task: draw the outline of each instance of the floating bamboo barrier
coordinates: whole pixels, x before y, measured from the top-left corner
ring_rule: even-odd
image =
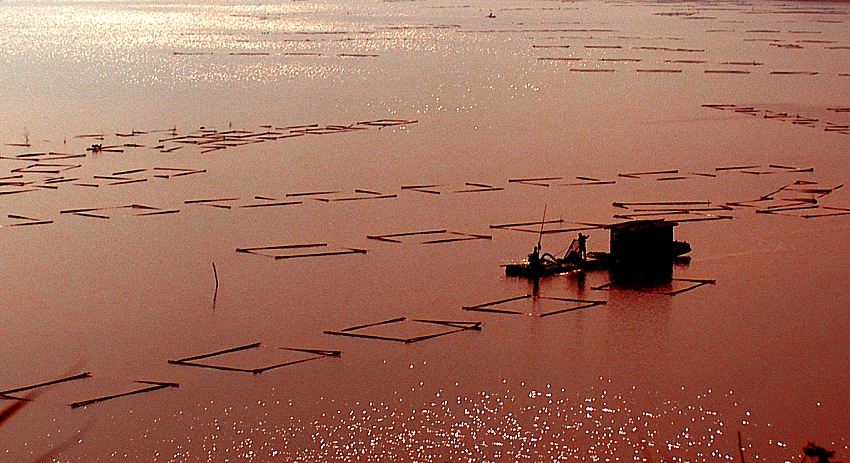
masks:
[[[103,219],[108,219],[111,217],[103,215],[85,212],[76,212],[72,214],[84,217]]]
[[[343,250],[337,251],[329,251],[325,252],[309,253],[285,255],[280,255],[274,256],[274,260],[278,260],[299,258],[316,257],[321,257],[342,255],[353,254],[365,254],[369,251],[365,249],[351,248],[344,248]]]
[[[373,195],[365,196],[357,196],[326,199],[326,202],[344,202],[366,200],[371,200],[390,199],[395,198],[399,195],[395,194],[383,194],[377,196]],[[322,198],[316,198],[321,199]]]
[[[160,210],[154,211],[135,214],[133,215],[139,217],[149,216],[162,215],[175,214],[180,212],[180,210],[176,209],[172,209],[170,210]]]
[[[545,187],[549,187],[551,181],[562,180],[562,177],[532,177],[528,178],[513,178],[508,180],[509,183],[516,183],[526,185],[538,186]]]
[[[561,186],[567,187],[571,186],[583,186],[606,185],[614,184],[617,182],[613,180],[607,181],[598,178],[585,176],[577,176],[574,178],[580,182],[574,182],[560,183],[556,185]]]
[[[520,227],[533,225],[537,225],[542,226],[548,224],[560,223],[564,223],[564,219],[551,219],[544,221],[537,221],[519,222],[509,223],[490,225],[489,227],[492,229],[507,229],[516,227]]]
[[[450,235],[454,235],[456,237],[450,238],[437,239],[424,241],[420,244],[440,244],[463,241],[480,240],[492,240],[492,236],[490,235],[471,234],[458,232],[446,232]]]
[[[492,185],[482,183],[470,182],[465,182],[465,185],[472,188],[463,189],[459,190],[455,190],[454,193],[469,193],[488,192],[499,191],[504,190],[504,187],[496,187]]]
[[[437,184],[430,184],[426,185],[405,185],[401,186],[401,190],[408,190],[413,191],[430,194],[440,195],[442,193],[438,190],[435,190],[435,188],[442,186]]]
[[[831,211],[836,211],[834,212],[829,212],[814,214],[804,214],[799,217],[807,219],[814,218],[839,216],[850,215],[850,208],[832,207],[825,206],[821,206],[820,209]]]
[[[271,202],[254,204],[240,205],[239,208],[253,208],[274,207],[283,206],[296,205],[303,204],[303,201],[278,201],[276,202]]]
[[[66,171],[82,167],[82,164],[66,164],[44,163],[38,163],[26,167],[13,169],[11,171],[12,173],[59,174]]]
[[[355,193],[374,195],[379,196],[384,194],[376,191],[361,189],[354,189]]]
[[[31,385],[9,389],[0,391],[0,397],[7,399],[20,399],[11,395],[17,393],[62,383],[91,377],[91,373],[89,372],[82,373],[57,379],[38,383]]]
[[[52,178],[54,179],[49,179],[44,182],[46,184],[66,183],[69,182],[77,181],[80,179],[78,178]]]
[[[745,75],[750,74],[750,71],[744,70],[723,70],[711,69],[704,70],[704,74],[726,74],[741,75]]]
[[[408,320],[405,316],[391,319],[347,328],[337,331],[326,330],[324,333],[330,335],[399,342],[407,344],[431,339],[455,333],[471,330],[481,330],[481,322],[453,321],[421,319],[413,319],[408,321],[415,323],[443,326],[451,329],[423,335],[411,337],[405,337],[386,335],[363,333],[357,332],[361,330],[378,326],[385,326],[400,323]]]
[[[278,349],[294,352],[312,354],[313,356],[308,358],[292,360],[265,366],[254,368],[249,368],[216,364],[202,363],[197,361],[216,357],[231,353],[238,352],[261,347],[261,343],[257,342],[249,344],[184,358],[175,360],[168,360],[169,364],[197,367],[224,371],[241,372],[245,372],[255,374],[259,374],[276,369],[318,359],[332,357],[337,357],[341,355],[341,351],[312,349],[290,348],[280,348]]]
[[[13,214],[9,214],[8,218],[16,220],[20,220],[25,221],[20,223],[14,223],[10,225],[14,227],[19,226],[29,226],[44,225],[53,223],[53,220],[45,220],[18,215]]]
[[[257,251],[278,250],[300,249],[307,248],[325,247],[329,245],[326,243],[305,243],[303,244],[293,244],[277,245],[257,247],[245,248],[237,248],[235,252],[247,253],[251,253],[258,254]]]
[[[570,72],[591,73],[613,73],[617,71],[614,69],[603,69],[583,68],[570,68]]]
[[[619,173],[618,177],[630,178],[639,179],[645,176],[654,176],[672,174],[677,174],[679,171],[676,169],[672,169],[668,170],[663,170],[649,171],[637,172]]]
[[[139,173],[147,171],[147,169],[145,168],[136,168],[138,169],[133,169],[115,172],[112,173],[113,176],[119,176],[132,174]]]
[[[681,73],[684,71],[681,69],[637,69],[636,72],[639,73],[661,73],[674,74]]]
[[[184,204],[205,204],[210,203],[227,202],[239,200],[241,198],[231,197],[226,198],[222,198],[202,199],[184,200]]]
[[[671,281],[676,282],[682,282],[691,283],[691,284],[682,289],[667,291],[656,291],[650,288],[642,288],[638,286],[631,285],[623,286],[621,281],[614,281],[591,288],[595,290],[628,289],[634,291],[673,296],[710,284],[716,284],[716,280],[708,279],[676,278],[672,278]]]
[[[818,71],[771,71],[770,74],[773,75],[800,75],[813,76],[818,75]]]
[[[30,192],[32,191],[36,191],[35,189],[31,188],[29,189],[16,190],[6,191],[0,191],[0,195],[6,195],[22,193]]]
[[[324,191],[314,191],[306,192],[288,193],[284,195],[287,197],[313,196],[322,196],[339,193],[339,191],[333,190],[326,190]]]
[[[644,201],[622,202],[612,202],[612,206],[627,209],[633,206],[707,206],[711,205],[711,201],[691,200],[687,200],[685,201]]]
[[[607,304],[607,301],[566,298],[526,295],[513,297],[507,298],[473,306],[468,306],[462,307],[462,310],[469,311],[475,311],[515,315],[523,315],[539,317],[546,317]],[[571,306],[566,308],[554,310],[539,314],[525,311],[496,308],[494,306],[527,299],[537,300],[538,299],[549,300],[572,303],[576,303],[579,305]]]
[[[539,296],[538,298],[565,302],[577,303],[578,305],[562,309],[555,310],[535,315],[541,318],[590,308],[596,307],[607,304],[607,301],[595,300],[591,300],[568,298],[546,297]]]
[[[137,179],[123,180],[109,183],[108,185],[122,185],[138,183],[145,182],[149,179],[146,178],[141,178]]]
[[[514,311],[502,309],[498,309],[492,308],[495,306],[515,301],[528,299],[532,298],[532,295],[522,295],[520,296],[516,296],[489,302],[473,306],[466,306],[462,307],[462,310],[471,311],[477,311],[501,313],[514,314],[520,314],[524,312]]]
[[[380,235],[367,235],[367,239],[383,241],[397,243],[401,243],[401,240],[394,239],[403,237],[442,234],[447,233],[447,230],[443,229],[438,230],[431,230],[421,231],[405,232],[388,234]]]
[[[179,383],[147,381],[135,381],[136,383],[149,385],[150,386],[127,392],[105,396],[69,404],[71,408],[78,408],[114,399],[158,390],[168,388],[174,388],[179,387]]]
[[[637,47],[632,47],[632,49],[637,50],[662,51],[672,52],[693,53],[701,53],[706,51],[703,49],[676,48],[656,46],[639,46]]]

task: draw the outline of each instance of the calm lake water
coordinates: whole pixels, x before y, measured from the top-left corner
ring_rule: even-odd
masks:
[[[88,372],[91,377],[8,394],[33,400],[0,427],[0,460],[13,462],[198,461],[739,461],[738,431],[747,461],[800,461],[802,447],[812,441],[850,459],[849,317],[850,197],[842,185],[850,179],[850,4],[843,2],[645,2],[304,0],[263,2],[123,1],[5,1],[0,4],[0,297],[0,388],[7,391]],[[675,234],[692,245],[691,262],[673,267],[673,280],[653,289],[614,286],[608,272],[553,276],[538,282],[505,277],[501,264],[524,257],[536,242],[545,211],[543,250],[562,254],[582,227],[591,251],[608,251],[608,231],[591,226],[644,217],[681,220]],[[259,342],[258,346],[193,361],[236,371],[167,363]],[[76,407],[69,405],[153,386],[136,380],[179,385]],[[485,312],[463,308],[516,297]],[[408,343],[376,338],[411,339],[448,334]]]

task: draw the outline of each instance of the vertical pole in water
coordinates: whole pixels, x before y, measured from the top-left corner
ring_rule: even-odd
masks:
[[[212,264],[215,280],[215,289],[214,293],[213,306],[215,306],[215,303],[217,298],[217,294],[219,286],[219,281],[216,268],[214,261]]]
[[[738,444],[738,446],[739,450],[741,463],[745,463],[744,452],[744,447],[742,443],[741,431],[739,429],[737,432]]]
[[[541,224],[538,241],[538,248],[542,250],[541,244],[542,240],[542,238],[545,222],[546,213],[547,205],[544,205],[543,220],[542,218]]]

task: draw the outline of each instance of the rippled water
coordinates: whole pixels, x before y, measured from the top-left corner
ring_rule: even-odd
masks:
[[[809,441],[848,455],[847,290],[848,180],[850,11],[845,3],[466,2],[448,1],[309,1],[254,4],[235,2],[3,2],[0,6],[0,253],[1,389],[11,389],[84,372],[92,377],[39,389],[32,402],[0,427],[2,461],[738,461],[738,431],[747,461],[796,461]],[[641,290],[611,286],[607,271],[545,278],[537,284],[505,276],[500,264],[527,255],[538,238],[538,226],[499,227],[514,222],[538,222],[547,211],[543,249],[561,253],[582,227],[637,217],[684,219],[676,234],[694,247],[690,264],[674,266],[672,282]],[[256,342],[262,345],[198,360],[208,365],[252,371],[300,361],[256,374],[167,363]],[[135,381],[179,383],[179,388],[165,388],[74,408],[67,405],[148,387]],[[693,211],[612,203],[700,201]],[[590,228],[590,251],[608,250],[608,231]],[[496,312],[462,309],[510,297]],[[287,256],[328,251],[343,254],[298,259]],[[577,303],[556,298],[591,300],[593,306],[573,311]],[[351,331],[395,340],[337,336]],[[278,348],[322,350],[325,355]],[[257,249],[296,244],[310,247]]]

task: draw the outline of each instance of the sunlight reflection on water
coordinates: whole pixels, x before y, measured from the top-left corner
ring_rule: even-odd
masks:
[[[547,384],[537,389],[521,381],[513,387],[506,379],[498,390],[483,391],[470,396],[439,390],[426,403],[411,403],[406,392],[396,392],[398,399],[389,402],[344,404],[332,399],[321,399],[317,409],[327,411],[312,419],[289,418],[281,424],[280,414],[268,410],[291,407],[292,403],[257,404],[262,413],[256,422],[231,418],[232,409],[226,408],[211,422],[192,425],[192,434],[201,438],[188,436],[184,442],[162,442],[165,447],[174,446],[170,461],[193,461],[202,457],[212,462],[233,457],[237,462],[281,458],[293,461],[513,461],[526,459],[533,461],[734,461],[737,457],[733,443],[735,430],[760,425],[750,421],[750,413],[739,406],[732,391],[720,393],[709,390],[684,403],[673,400],[658,400],[656,406],[647,408],[634,405],[645,400],[637,389],[619,393],[609,390],[610,380],[600,379],[598,385],[584,392],[575,393]],[[422,383],[410,393],[424,388]]]

